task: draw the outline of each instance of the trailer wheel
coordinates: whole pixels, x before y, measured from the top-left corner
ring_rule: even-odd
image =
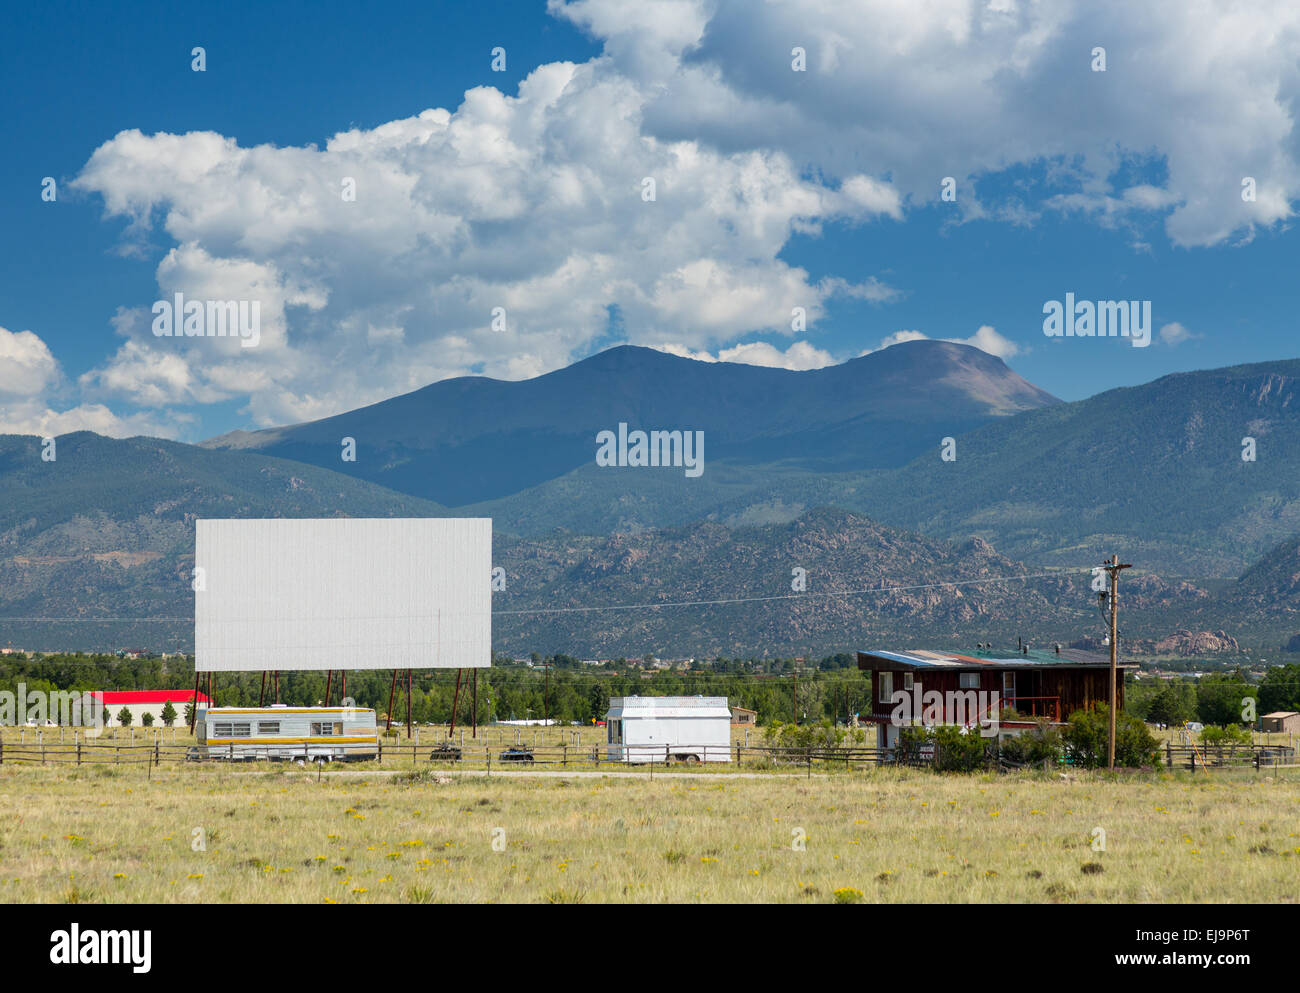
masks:
[[[688,764],[698,764],[700,761],[699,755],[692,753],[684,755],[684,761]]]

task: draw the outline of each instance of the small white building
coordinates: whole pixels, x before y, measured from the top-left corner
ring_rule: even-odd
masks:
[[[731,711],[726,697],[630,697],[611,698],[606,718],[608,758],[613,761],[641,763],[672,760],[690,762],[731,761]]]

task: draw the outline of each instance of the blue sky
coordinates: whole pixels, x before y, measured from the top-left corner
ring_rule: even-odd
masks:
[[[1050,392],[1070,400],[1177,371],[1296,356],[1292,312],[1299,261],[1289,215],[1300,184],[1295,120],[1300,18],[1285,2],[1247,22],[1175,4],[1057,4],[1049,13],[1009,0],[867,5],[870,16],[838,16],[801,2],[761,8],[719,0],[637,4],[587,0],[571,4],[245,4],[102,10],[65,3],[5,11],[0,27],[5,239],[0,244],[0,432],[161,434],[185,440],[328,415],[454,375],[535,376],[623,339],[700,357],[814,368],[913,335],[974,341]],[[1142,350],[1119,340],[1045,339],[1042,305],[1069,292],[1081,299],[1150,299],[1157,340]],[[258,299],[264,324],[262,343],[155,337],[149,308],[179,290],[192,299]],[[938,200],[943,176],[957,178],[957,202]],[[807,331],[789,329],[792,307],[808,310]],[[1241,177],[1256,178],[1258,199],[1242,201]],[[57,201],[41,201],[44,176],[58,180]],[[191,71],[193,46],[206,49],[206,72]],[[356,180],[355,203],[338,194],[345,176]],[[1106,47],[1106,72],[1093,71],[1095,46]],[[491,70],[495,47],[505,49],[505,72]],[[794,48],[805,49],[806,70],[792,68]]]

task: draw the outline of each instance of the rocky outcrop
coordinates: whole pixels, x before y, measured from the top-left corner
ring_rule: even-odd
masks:
[[[1185,630],[1179,630],[1155,643],[1155,651],[1160,654],[1191,655],[1237,653],[1240,649],[1237,640],[1222,630],[1214,632],[1192,632]]]

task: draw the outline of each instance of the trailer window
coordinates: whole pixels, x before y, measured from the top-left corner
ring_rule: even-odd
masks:
[[[258,735],[278,735],[280,732],[280,722],[258,722]]]
[[[312,736],[342,736],[342,722],[312,722],[310,726]]]
[[[218,738],[229,737],[249,737],[251,732],[251,726],[247,723],[218,723],[214,725],[213,732],[214,736]]]

